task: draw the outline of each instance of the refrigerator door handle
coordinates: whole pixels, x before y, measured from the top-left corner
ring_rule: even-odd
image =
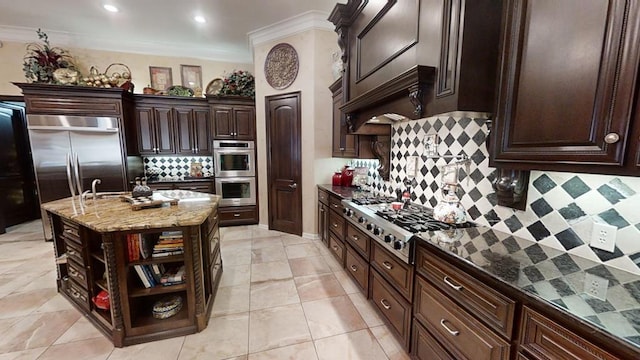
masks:
[[[76,186],[78,193],[79,204],[81,212],[84,216],[85,212],[82,199],[82,192],[83,194],[81,178],[79,174],[80,168],[79,158],[77,153],[74,153],[73,158],[73,163],[74,171]]]
[[[71,192],[71,199],[74,216],[78,216],[77,210],[75,204],[75,192],[71,167],[72,167],[72,158],[70,153],[67,153],[66,158],[66,170],[68,183],[70,192]]]

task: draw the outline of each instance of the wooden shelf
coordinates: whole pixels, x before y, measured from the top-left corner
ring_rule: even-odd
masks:
[[[104,264],[106,264],[105,260],[104,259],[104,255],[101,253],[96,253],[92,252],[91,255],[92,258],[99,261],[100,262]]]
[[[103,290],[107,291],[107,292],[109,291],[107,283],[105,280],[97,280],[96,279],[95,284]]]
[[[156,327],[160,326],[165,327],[169,326],[170,328],[186,326],[190,325],[190,321],[188,317],[189,312],[186,304],[184,304],[181,310],[175,315],[169,318],[165,319],[158,319],[153,317],[150,310],[148,315],[139,313],[132,322],[132,326],[136,328],[139,327]],[[184,321],[184,324],[180,323]]]
[[[111,315],[110,310],[93,309],[91,313],[95,315],[95,318],[99,320],[99,322],[109,329],[112,329],[113,327],[111,323]]]
[[[188,288],[186,282],[181,284],[172,285],[166,286],[160,285],[150,288],[132,289],[129,293],[129,297],[139,297],[170,293],[184,291]]]
[[[146,259],[142,259],[137,261],[130,261],[128,265],[130,266],[139,265],[145,265],[165,263],[180,262],[184,262],[184,253],[179,255],[175,255],[160,257],[150,257]]]

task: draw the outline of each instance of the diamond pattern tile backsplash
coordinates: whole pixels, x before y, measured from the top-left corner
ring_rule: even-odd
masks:
[[[441,199],[441,177],[444,165],[460,162],[460,154],[469,159],[468,165],[461,162],[458,176],[459,186],[456,192],[472,221],[511,234],[640,275],[640,178],[617,176],[531,171],[526,211],[521,211],[496,205],[497,200],[491,184],[495,176],[495,169],[488,166],[488,153],[485,143],[488,131],[485,119],[435,117],[394,124],[392,128],[391,167],[390,181],[383,181],[375,170],[379,164],[377,160],[352,160],[352,166],[368,166],[372,187],[375,191],[388,195],[395,195],[396,189],[404,189],[403,182],[410,178],[406,171],[408,157],[418,156],[417,175],[412,180],[412,201],[432,207]],[[589,247],[594,222],[607,223],[617,228],[616,246],[613,253]],[[437,152],[438,156],[428,157],[433,148],[424,144],[436,134],[438,139]]]
[[[210,173],[212,177],[214,171],[213,166],[213,158],[209,156],[175,156],[171,157],[167,156],[148,156],[143,158],[144,171],[148,178],[149,177],[150,169],[155,168],[159,169],[159,180],[179,180],[183,179],[190,174],[190,164],[193,162],[198,162],[202,163],[202,171],[206,177],[206,173]]]

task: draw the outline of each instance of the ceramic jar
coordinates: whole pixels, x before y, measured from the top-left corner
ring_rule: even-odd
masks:
[[[451,224],[457,224],[466,222],[466,212],[456,195],[451,190],[435,207],[433,211],[433,216],[436,220]]]

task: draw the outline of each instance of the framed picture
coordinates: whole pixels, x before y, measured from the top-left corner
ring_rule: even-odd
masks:
[[[157,67],[149,66],[150,76],[150,80],[151,84],[150,84],[153,89],[166,91],[170,87],[173,85],[172,74],[172,69],[169,67]]]
[[[201,66],[187,65],[181,65],[181,86],[190,88],[196,92],[202,92],[202,73]]]

